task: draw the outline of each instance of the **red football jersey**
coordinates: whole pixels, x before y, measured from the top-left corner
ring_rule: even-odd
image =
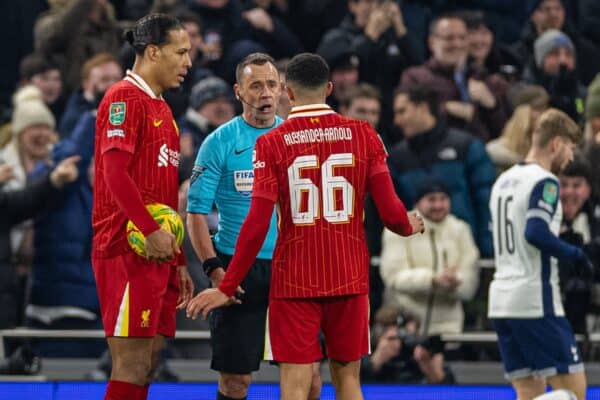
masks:
[[[155,202],[163,203],[177,210],[178,200],[179,133],[170,108],[162,98],[157,98],[145,82],[138,76],[129,72],[124,80],[114,85],[108,90],[99,106],[96,121],[94,197],[92,216],[94,234],[93,241],[93,254],[97,257],[110,257],[120,254],[129,249],[126,237],[126,228],[127,218],[113,198],[104,178],[104,167],[103,156],[108,150],[115,149],[127,151],[134,155],[127,170],[140,192],[144,204]]]
[[[286,121],[257,140],[255,151],[253,196],[266,198],[278,202],[279,220],[279,234],[272,261],[271,297],[279,298],[314,297],[369,293],[369,258],[363,225],[363,205],[370,177],[388,171],[386,163],[387,153],[377,133],[365,122],[340,116],[324,104],[294,108]]]

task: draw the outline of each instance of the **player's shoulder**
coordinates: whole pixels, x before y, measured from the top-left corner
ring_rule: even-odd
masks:
[[[374,130],[367,121],[353,118],[337,113],[331,113],[326,116],[328,119],[329,124],[337,124],[345,126],[349,126],[357,128],[364,132],[370,132]]]
[[[522,166],[522,172],[523,177],[529,181],[530,185],[534,186],[542,182],[551,181],[558,183],[558,177],[548,170],[542,167],[536,163],[530,163]]]
[[[123,101],[137,99],[141,98],[145,95],[140,89],[130,82],[126,80],[121,80],[110,87],[105,94],[103,99],[110,101]]]
[[[384,144],[378,132],[370,125],[368,121],[356,119],[341,115],[339,116],[340,125],[348,127],[352,129],[352,134],[355,136],[360,136],[365,137],[367,141],[370,140],[375,140]]]
[[[534,163],[520,163],[513,166],[499,176],[494,185],[493,192],[501,193],[508,191],[526,198],[539,186],[549,182],[558,186],[558,178],[551,172],[545,169],[538,164]]]
[[[281,135],[293,131],[338,126],[353,127],[362,132],[372,132],[376,133],[366,120],[360,120],[345,116],[335,112],[332,112],[324,115],[304,116],[298,116],[284,120],[269,132],[272,136]]]
[[[276,118],[272,129],[269,130],[257,138],[257,142],[259,141],[263,142],[272,140],[274,138],[284,135],[290,131],[295,129],[292,124],[290,119],[284,120],[276,116]]]

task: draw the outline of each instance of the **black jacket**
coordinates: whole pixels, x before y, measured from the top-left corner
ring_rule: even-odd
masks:
[[[523,75],[523,81],[527,83],[539,85],[545,88],[550,97],[550,106],[557,108],[567,114],[574,120],[579,123],[583,122],[584,118],[584,106],[587,93],[587,89],[580,81],[577,71],[570,72],[566,71],[561,71],[558,76],[551,76],[547,75],[533,64],[531,61],[525,68]]]
[[[562,31],[572,40],[575,47],[577,64],[577,68],[582,81],[585,85],[589,84],[593,79],[600,69],[597,62],[600,55],[598,47],[591,41],[577,33],[570,25],[567,21],[563,27]],[[533,24],[530,20],[522,29],[521,39],[510,47],[510,51],[515,60],[521,60],[523,70],[534,58],[534,43],[538,36],[537,32]]]
[[[575,333],[587,333],[586,314],[591,311],[592,289],[594,282],[590,281],[586,272],[581,269],[586,267],[579,262],[559,260],[559,279],[566,317],[569,321]],[[584,243],[583,235],[573,230],[572,221],[563,220],[561,229],[560,238],[571,244],[582,248],[595,266],[595,284],[599,281],[600,263],[600,203],[591,197],[583,206],[579,214],[586,214],[591,238],[590,242]]]
[[[388,110],[391,110],[393,92],[399,82],[402,72],[408,67],[420,64],[424,61],[420,55],[419,46],[411,33],[407,32],[402,38],[398,38],[393,29],[384,32],[376,43],[365,35],[363,29],[355,24],[353,18],[349,14],[339,26],[326,33],[316,51],[328,61],[335,55],[345,52],[357,55],[360,61],[360,80],[371,83],[378,87],[382,95],[383,105],[382,109],[384,113],[382,119],[385,125],[391,121],[391,115]]]
[[[489,227],[490,215],[488,205],[491,188],[496,176],[496,171],[486,151],[482,141],[463,131],[452,128],[448,129],[444,124],[438,123],[433,129],[397,143],[390,151],[388,162],[398,195],[409,210],[417,203],[416,189],[419,182],[428,177],[434,177],[445,182],[450,192],[452,214],[462,219],[470,225],[480,251],[483,257],[493,257],[492,239]]]
[[[10,192],[0,192],[0,320],[0,328],[13,327],[17,319],[17,292],[15,271],[13,267],[10,240],[10,230],[14,225],[30,218],[55,204],[60,197],[60,192],[52,186],[48,175],[32,184],[22,190]]]

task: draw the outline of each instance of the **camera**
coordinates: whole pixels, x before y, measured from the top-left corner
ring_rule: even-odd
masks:
[[[400,313],[397,318],[396,322],[398,329],[398,338],[402,344],[402,348],[400,358],[406,359],[412,358],[414,350],[417,346],[421,346],[427,350],[431,354],[443,353],[444,348],[444,344],[441,339],[440,335],[426,336],[420,336],[418,333],[418,321],[410,316]]]

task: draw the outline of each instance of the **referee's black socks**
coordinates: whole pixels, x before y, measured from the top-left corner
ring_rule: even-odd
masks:
[[[235,398],[227,396],[218,391],[217,394],[216,400],[246,400],[247,398],[247,396],[246,396],[242,398]]]

